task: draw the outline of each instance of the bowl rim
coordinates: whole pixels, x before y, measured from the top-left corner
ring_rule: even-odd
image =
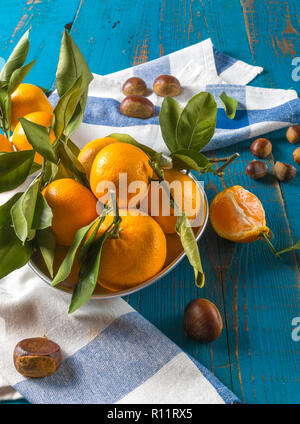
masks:
[[[110,299],[118,297],[128,296],[154,284],[166,276],[182,261],[187,254],[183,251],[180,255],[169,264],[165,269],[161,271],[152,278],[141,284],[125,290],[100,294],[93,294],[91,299],[100,300]],[[209,214],[209,205],[207,196],[203,186],[195,177],[190,171],[187,175],[190,176],[200,189],[203,195],[206,206],[206,211],[203,223],[198,233],[195,237],[197,242],[198,242],[205,230],[208,222]],[[58,286],[55,287],[51,285],[52,280],[39,269],[35,264],[31,258],[28,263],[29,266],[37,276],[39,276],[42,280],[53,288],[58,289],[71,295],[73,290],[64,287]]]

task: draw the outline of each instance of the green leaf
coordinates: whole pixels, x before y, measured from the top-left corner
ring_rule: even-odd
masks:
[[[26,151],[13,152],[5,153],[0,153],[0,192],[5,192],[14,189],[24,182],[29,174],[31,170],[31,168],[35,154],[33,150],[28,150]]]
[[[12,74],[9,81],[8,88],[8,93],[11,94],[23,81],[32,68],[36,61],[36,59],[25,65],[15,70]]]
[[[78,257],[78,262],[81,264],[85,258],[86,255],[91,245],[94,241],[95,239],[101,224],[103,222],[104,218],[103,216],[97,223],[92,233],[84,243],[81,248]]]
[[[172,152],[178,149],[178,146],[176,134],[177,125],[182,112],[183,108],[176,100],[171,97],[166,97],[163,102],[160,110],[159,117],[159,121],[162,134],[164,140],[170,152]]]
[[[34,215],[31,228],[33,229],[42,230],[51,227],[53,215],[52,211],[43,195],[39,192],[38,191],[35,208]]]
[[[93,77],[85,60],[77,46],[74,42],[69,32],[65,30],[62,40],[59,59],[56,76],[56,85],[60,100],[57,105],[56,121],[58,121],[54,130],[59,138],[63,131],[68,136],[72,134],[80,125],[82,121],[88,96],[88,87]],[[61,129],[63,125],[63,130]]]
[[[17,236],[24,244],[27,239],[32,237],[32,227],[37,199],[38,194],[39,182],[37,178],[33,182],[22,195],[16,203],[12,206],[11,211],[11,215],[14,229]]]
[[[30,170],[29,175],[30,175],[40,170],[41,169],[41,165],[36,163],[37,162],[33,162],[33,163]]]
[[[8,86],[4,86],[0,88],[0,115],[4,118],[1,122],[1,128],[5,134],[9,137],[10,133],[11,120],[12,110],[12,106],[10,97],[8,93]]]
[[[9,82],[10,78],[15,70],[21,67],[25,62],[28,53],[29,47],[29,38],[28,40],[29,33],[28,29],[21,38],[6,62],[0,73],[0,81],[4,81]]]
[[[228,118],[233,119],[234,119],[235,116],[238,103],[239,102],[235,99],[228,96],[227,95],[225,92],[222,92],[220,96],[220,99],[222,103],[225,110],[225,112]]]
[[[24,118],[19,118],[23,129],[29,142],[33,147],[36,152],[37,152],[45,158],[54,163],[57,163],[58,159],[57,155],[53,146],[50,140],[47,128],[43,126],[30,121]]]
[[[296,244],[290,247],[285,249],[278,252],[277,251],[278,255],[280,255],[287,252],[295,250],[300,250],[300,239]]]
[[[65,134],[68,136],[72,135],[81,124],[83,119],[87,100],[88,96],[88,89],[85,89],[82,93],[80,97],[80,99],[75,109],[71,119],[69,121],[67,125],[65,130]]]
[[[75,157],[77,158],[80,152],[80,148],[73,142],[68,137],[65,142],[66,142],[67,145]]]
[[[55,286],[66,279],[70,274],[75,257],[77,251],[88,232],[92,227],[97,220],[93,221],[93,222],[77,231],[72,244],[69,249],[67,254],[58,271],[51,285]]]
[[[89,84],[93,79],[93,76],[83,56],[67,30],[65,29],[61,44],[59,59],[56,75],[56,87],[60,98],[73,86],[80,76],[82,77],[82,81],[83,85],[87,88]],[[86,105],[82,104],[83,111]]]
[[[213,136],[216,124],[217,106],[212,94],[205,92],[201,92],[190,99],[190,100],[185,107],[180,116],[177,127],[177,137],[178,149],[191,149],[197,151],[199,151],[206,146]]]
[[[32,246],[28,243],[23,244],[17,237],[12,228],[8,225],[7,225],[0,228],[0,278],[2,278],[10,273],[15,270],[25,265],[29,260],[32,254]]]
[[[161,153],[159,153],[147,146],[137,141],[132,137],[130,135],[126,134],[113,133],[108,136],[114,138],[120,142],[125,143],[131,144],[139,148],[147,154],[149,158],[153,160],[157,160],[161,159]],[[163,163],[161,163],[161,166],[163,166]]]
[[[106,231],[100,238],[96,240],[94,244],[90,248],[86,258],[80,269],[78,282],[75,288],[72,296],[71,303],[69,309],[69,313],[72,313],[78,309],[89,300],[93,293],[96,285],[100,270],[100,265],[102,249],[104,243],[108,236]]]
[[[88,187],[89,187],[89,183],[86,176],[84,169],[81,164],[66,143],[65,143],[60,140],[58,146],[60,159],[63,165],[66,169],[72,178],[73,178],[78,181],[82,184]]]
[[[68,126],[74,115],[77,106],[83,94],[84,88],[82,80],[82,76],[79,76],[72,87],[60,98],[54,110],[54,114],[55,118],[53,127],[58,140],[64,132],[68,137],[70,134],[68,131],[69,127]]]
[[[20,197],[21,197],[22,193],[18,193],[16,194],[4,204],[0,206],[0,227],[2,227],[2,226],[10,223],[11,222],[11,218],[10,211],[12,207]]]
[[[204,155],[199,152],[186,149],[182,149],[184,150],[179,150],[171,154],[172,162],[174,168],[180,170],[185,169],[189,169],[197,171],[202,173],[212,171],[212,165],[208,159]]]
[[[202,288],[205,283],[205,276],[202,267],[200,255],[198,246],[196,241],[195,236],[191,227],[188,219],[184,212],[181,215],[177,217],[176,231],[180,238],[181,242],[191,266],[194,268],[195,278],[195,282],[198,288]]]
[[[53,265],[56,243],[55,238],[51,228],[44,228],[44,229],[37,231],[36,238],[37,243],[39,248],[50,275],[52,279],[53,277]]]
[[[58,172],[58,166],[54,163],[46,160],[44,166],[44,170],[41,176],[42,181],[41,184],[41,190],[47,185],[51,183],[55,178]]]

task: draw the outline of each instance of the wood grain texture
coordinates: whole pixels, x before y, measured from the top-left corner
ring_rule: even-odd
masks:
[[[207,283],[202,291],[193,285],[193,273],[186,259],[175,270],[158,283],[126,299],[134,307],[185,350],[210,369],[246,403],[299,403],[300,345],[291,340],[291,318],[300,315],[300,296],[299,255],[291,253],[280,263],[261,241],[244,245],[234,244],[219,238],[209,225],[199,244]],[[107,74],[160,56],[211,37],[216,48],[235,57],[264,67],[265,71],[251,85],[299,89],[299,83],[292,80],[292,58],[300,54],[299,43],[299,2],[295,0],[286,1],[266,0],[260,2],[252,0],[233,1],[229,0],[141,0],[137,3],[126,0],[104,0],[98,3],[93,0],[36,2],[30,0],[21,8],[21,1],[11,0],[17,12],[4,25],[0,32],[1,55],[5,57],[21,34],[32,24],[32,57],[38,57],[39,61],[29,80],[48,86],[52,84],[60,37],[64,25],[75,18],[71,32],[94,73]],[[240,184],[259,196],[264,206],[269,227],[273,230],[275,247],[284,248],[300,238],[299,218],[300,214],[299,187],[300,177],[289,183],[279,185],[271,176],[261,181],[250,180],[244,173],[245,166],[253,158],[249,151],[251,140],[215,153],[220,157],[238,151],[241,156],[230,168],[225,178],[226,185]],[[187,339],[183,334],[182,317],[186,303],[198,296],[208,298],[219,307],[224,321],[224,329],[220,338],[211,345],[200,345]],[[283,130],[270,135],[273,145],[273,155],[269,163],[270,169],[275,160],[291,163],[293,147],[285,139]],[[204,181],[210,202],[222,186],[222,182],[217,177],[205,176]],[[0,14],[4,14],[8,0],[0,2]]]
[[[73,21],[80,4],[80,0],[2,0],[0,4],[1,27],[0,34],[0,56],[6,60],[17,42],[26,30],[31,29],[30,34],[30,51],[28,57],[28,61],[36,58],[37,62],[31,72],[26,79],[26,82],[34,82],[35,84],[50,89],[54,81],[61,38],[66,24]]]

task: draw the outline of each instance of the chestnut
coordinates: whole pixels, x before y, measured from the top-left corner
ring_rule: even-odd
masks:
[[[206,299],[198,298],[191,301],[186,307],[184,313],[184,328],[185,334],[189,337],[202,343],[209,343],[217,339],[220,335],[222,331],[223,327],[223,322],[219,311],[213,303]]]
[[[251,144],[250,149],[253,155],[259,158],[265,158],[271,153],[272,149],[272,144],[268,139],[264,138],[258,138]]]
[[[251,161],[246,167],[245,171],[246,173],[250,178],[257,179],[263,178],[268,172],[268,168],[265,162],[261,161],[253,160],[255,161]]]
[[[292,126],[288,128],[286,135],[288,141],[292,144],[296,144],[300,142],[300,126],[298,125],[292,125]]]
[[[146,84],[144,80],[138,77],[132,77],[128,79],[127,79],[123,85],[122,87],[122,91],[125,96],[135,95],[139,95],[143,96],[147,93],[147,88]]]
[[[62,354],[59,345],[45,337],[36,337],[21,340],[16,346],[13,354],[14,364],[17,371],[24,376],[29,377],[39,378],[48,376],[54,373],[59,367],[62,361]]]
[[[297,163],[299,166],[300,164],[300,147],[299,147],[295,149],[293,153],[293,158],[296,164]]]
[[[292,165],[284,163],[277,161],[274,166],[273,171],[274,174],[279,181],[287,181],[292,179],[296,176],[297,172],[296,168]]]
[[[163,97],[168,96],[174,97],[180,94],[181,90],[181,86],[180,83],[177,78],[171,75],[161,75],[156,78],[153,84],[153,89],[155,93],[159,96]]]
[[[155,111],[153,103],[145,97],[137,95],[131,95],[124,98],[120,105],[120,112],[124,115],[131,117],[139,118],[141,119],[145,119],[149,118],[153,116]]]

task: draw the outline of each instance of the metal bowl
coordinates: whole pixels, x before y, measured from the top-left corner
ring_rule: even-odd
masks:
[[[150,279],[138,285],[126,290],[118,291],[110,291],[98,285],[97,286],[93,295],[92,296],[93,299],[106,299],[123,296],[126,296],[139,291],[157,282],[164,277],[175,268],[186,255],[184,251],[179,255],[161,271]],[[205,213],[203,223],[201,227],[199,227],[195,235],[197,241],[200,239],[206,227],[208,219],[209,211],[208,202],[206,194],[202,186],[195,178],[192,173],[188,175],[196,182],[202,193],[205,204]],[[49,285],[51,285],[51,278],[46,273],[46,269],[40,269],[43,267],[38,262],[37,257],[33,257],[29,262],[29,266],[43,281]],[[73,290],[70,288],[70,284],[66,284],[64,281],[57,286],[57,288],[70,293],[71,294]]]

